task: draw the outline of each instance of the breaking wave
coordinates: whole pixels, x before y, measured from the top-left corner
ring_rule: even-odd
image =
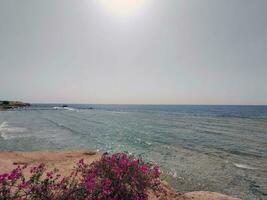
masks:
[[[20,127],[10,127],[8,123],[8,122],[5,121],[0,124],[0,136],[5,140],[11,139],[19,137],[22,137],[21,133],[24,133],[26,130],[26,128]]]
[[[243,169],[247,169],[254,170],[257,168],[244,164],[233,163],[235,167]]]
[[[59,110],[65,110],[72,111],[76,111],[77,109],[70,107],[53,107],[54,109]]]

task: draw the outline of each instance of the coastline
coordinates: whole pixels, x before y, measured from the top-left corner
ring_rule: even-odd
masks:
[[[4,101],[0,100],[0,111],[3,111],[13,109],[25,107],[29,107],[31,105],[28,103],[26,103],[18,101]]]
[[[98,152],[91,150],[66,150],[62,151],[34,151],[30,152],[18,151],[0,151],[0,174],[4,173],[9,172],[13,169],[18,165],[25,165],[30,166],[25,170],[25,175],[30,174],[27,170],[29,167],[42,163],[46,164],[47,170],[51,170],[56,168],[64,175],[68,175],[72,169],[75,163],[82,159],[87,163],[91,163],[96,160],[100,158],[102,154]],[[149,196],[149,200],[165,199],[172,200],[238,200],[238,198],[228,196],[218,193],[205,191],[201,191],[185,193],[181,193],[177,192],[172,188],[165,181],[161,181],[162,186],[167,190],[167,194],[156,194],[152,191],[148,191]]]

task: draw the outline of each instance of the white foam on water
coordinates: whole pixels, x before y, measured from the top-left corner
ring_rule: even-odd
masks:
[[[167,171],[166,174],[174,178],[177,178],[177,171],[174,169],[170,169],[170,171]]]
[[[151,146],[153,144],[150,142],[145,142],[146,145]]]
[[[253,170],[257,169],[257,168],[244,164],[233,163],[234,166],[238,168],[244,169],[248,169]]]
[[[23,136],[19,133],[22,133],[26,131],[26,128],[20,127],[10,127],[8,123],[8,122],[5,121],[0,124],[0,136],[5,140],[11,139],[13,138],[20,137]]]
[[[4,139],[6,139],[6,136],[5,131],[8,125],[8,122],[5,121],[1,123],[0,126],[0,136]]]
[[[77,111],[77,109],[70,107],[53,107],[53,109],[60,110],[64,110],[73,111]]]
[[[63,109],[60,107],[53,107],[53,109]]]
[[[76,109],[69,107],[64,107],[65,110],[73,111],[77,110]]]
[[[8,122],[5,121],[1,123],[0,126],[0,131],[7,126],[8,126]]]

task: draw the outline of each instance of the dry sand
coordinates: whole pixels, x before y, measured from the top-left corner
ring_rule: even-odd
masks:
[[[68,175],[72,169],[75,163],[76,163],[83,158],[86,163],[90,163],[100,158],[101,154],[94,151],[86,150],[80,150],[78,151],[44,151],[24,152],[12,151],[0,152],[0,173],[9,172],[17,166],[15,165],[22,165],[27,164],[29,169],[32,165],[36,165],[40,163],[44,163],[49,171],[55,168],[59,169],[62,175]],[[165,199],[168,200],[239,200],[236,198],[230,197],[222,194],[211,192],[203,191],[191,192],[183,194],[177,192],[169,186],[166,182],[162,181],[162,186],[167,190],[167,195],[161,194],[156,194],[152,191],[149,191],[149,200]],[[30,172],[26,171],[26,176]]]

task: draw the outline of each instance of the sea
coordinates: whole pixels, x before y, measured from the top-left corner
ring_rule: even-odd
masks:
[[[267,106],[242,106],[184,105],[118,105],[70,104],[66,107],[62,107],[62,104],[34,104],[30,107],[0,112],[0,151],[9,151],[61,150],[70,149],[92,149],[102,152],[125,152],[141,157],[145,160],[160,165],[162,173],[162,178],[171,184],[177,191],[184,192],[200,190],[220,192],[247,200],[267,200]]]

